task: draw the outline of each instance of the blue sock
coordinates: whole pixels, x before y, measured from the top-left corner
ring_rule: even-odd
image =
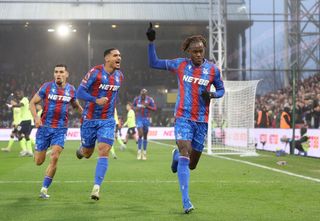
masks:
[[[189,167],[190,159],[189,159],[185,157],[179,157],[177,171],[180,188],[180,190],[182,194],[182,200],[183,202],[187,200],[189,200],[189,185],[190,171]]]
[[[45,176],[44,180],[43,181],[43,187],[47,188],[51,185],[52,181],[53,178],[48,176]]]
[[[105,175],[107,171],[108,165],[108,158],[106,157],[99,157],[97,162],[95,176],[95,184],[99,185],[103,182]]]
[[[140,137],[138,140],[138,150],[141,150],[142,143],[142,139]]]
[[[143,142],[143,148],[146,152],[148,141],[144,139]]]

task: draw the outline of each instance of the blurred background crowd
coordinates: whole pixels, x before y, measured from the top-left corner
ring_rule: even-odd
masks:
[[[36,64],[35,60],[27,65],[16,66],[11,68],[10,74],[1,73],[0,90],[0,128],[11,128],[12,112],[5,104],[9,95],[19,89],[24,89],[25,93],[30,99],[42,84],[53,79],[53,68],[51,63]],[[297,127],[304,125],[310,128],[319,128],[320,120],[320,86],[318,83],[320,80],[320,74],[315,74],[314,76],[298,81],[296,97],[296,121]],[[290,86],[262,95],[257,95],[256,99],[255,118],[256,127],[263,128],[280,128],[280,122],[281,114],[286,108],[291,116],[293,104],[292,99],[292,87]],[[142,73],[133,68],[129,69],[131,73],[125,76],[125,80],[118,101],[117,107],[121,118],[125,120],[126,114],[124,107],[128,101],[133,101],[134,97],[138,95],[141,88],[145,87],[142,82],[155,82],[159,76],[156,74]],[[161,96],[157,95],[157,90],[152,90],[152,84],[147,84],[151,92],[150,96],[154,97],[156,103],[162,103],[155,113],[152,114],[152,126],[173,126],[174,121],[173,116],[174,104],[163,104]],[[77,64],[75,59],[74,63],[69,62],[70,66],[75,67],[70,74],[69,81],[77,87],[85,74],[87,68]],[[70,127],[79,127],[80,123],[78,113],[72,113],[72,109],[70,109]],[[174,76],[169,76],[166,80],[168,88],[176,88],[176,80]],[[259,119],[259,112],[264,116]]]

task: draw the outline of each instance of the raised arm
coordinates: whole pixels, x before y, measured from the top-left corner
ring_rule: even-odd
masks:
[[[148,51],[148,57],[149,65],[151,68],[160,69],[167,69],[166,61],[161,59],[158,59],[153,41],[154,41],[156,37],[156,33],[152,26],[152,25],[151,21],[148,29],[146,33],[148,39],[150,43],[149,42]]]
[[[167,69],[166,60],[160,59],[158,59],[156,52],[154,43],[149,43],[148,48],[148,57],[149,65],[151,68],[160,69],[166,70]]]

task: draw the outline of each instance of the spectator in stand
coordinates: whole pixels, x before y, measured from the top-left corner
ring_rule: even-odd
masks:
[[[290,129],[291,127],[291,118],[290,109],[288,104],[286,104],[284,108],[284,111],[282,111],[280,119],[280,128],[283,129]]]
[[[258,123],[256,123],[258,128],[268,128],[270,125],[270,121],[267,109],[265,106],[262,106],[261,110],[258,111],[257,119],[256,122]]]

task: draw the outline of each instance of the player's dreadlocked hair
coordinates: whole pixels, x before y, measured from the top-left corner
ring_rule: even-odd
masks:
[[[205,48],[206,46],[206,39],[201,35],[194,35],[192,36],[191,36],[185,39],[183,43],[182,42],[182,47],[183,51],[186,51],[189,47],[191,43],[198,42],[202,42]]]

